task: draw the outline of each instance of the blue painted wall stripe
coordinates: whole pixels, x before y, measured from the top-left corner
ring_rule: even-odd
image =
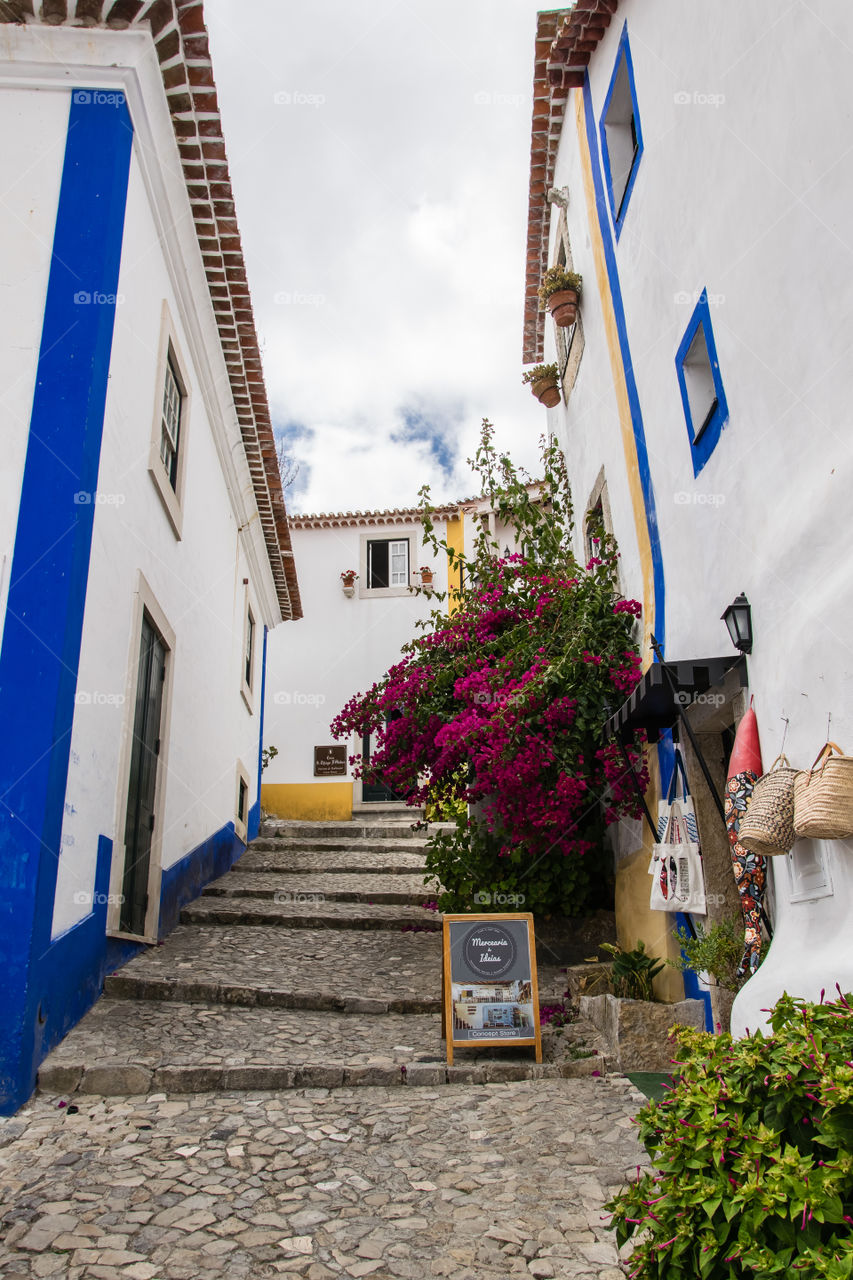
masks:
[[[100,915],[93,915],[59,940],[67,968],[63,999],[47,991],[52,921],[92,533],[120,261],[133,129],[123,95],[73,90],[71,102],[28,443],[12,562],[0,667],[0,723],[15,729],[0,736],[0,959],[8,994],[0,1007],[0,1110],[15,1109],[31,1092],[37,1057],[91,1004],[91,950],[80,941]],[[99,845],[98,877],[102,881],[105,848]],[[106,952],[100,923],[100,952]]]
[[[259,713],[258,770],[258,780],[256,801],[250,812],[247,827],[248,840],[252,840],[257,836],[260,828],[262,763],[264,726],[265,694],[266,680],[268,629],[265,624],[263,635],[262,665]]]
[[[643,421],[631,356],[625,313],[600,164],[589,76],[587,72],[584,83],[584,115],[595,194],[596,208],[621,352],[630,409],[653,566],[654,600],[654,616],[652,629],[663,651],[665,647],[666,630],[665,607],[665,581],[653,486]]]

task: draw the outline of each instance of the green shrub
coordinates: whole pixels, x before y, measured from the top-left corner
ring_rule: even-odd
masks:
[[[683,956],[667,962],[682,971],[707,972],[720,986],[732,991],[738,991],[753,974],[748,972],[739,977],[738,971],[743,953],[744,941],[743,920],[739,917],[735,919],[726,919],[713,924],[706,931],[701,923],[696,923],[696,937],[692,936],[684,927],[678,927],[677,934]]]
[[[645,944],[641,939],[633,950],[625,952],[619,944],[601,943],[600,948],[614,957],[611,978],[614,994],[620,998],[654,1001],[653,980],[666,967],[658,957],[649,956],[645,951]]]
[[[682,1028],[678,1033],[680,1078],[662,1103],[649,1103],[638,1116],[640,1135],[657,1172],[647,1172],[608,1205],[620,1245],[639,1236],[628,1271],[637,1280],[769,1280],[772,1276],[849,1280],[853,1271],[853,1013],[845,996],[835,1003],[814,1005],[783,995],[771,1014],[772,1037],[757,1034],[739,1041]]]

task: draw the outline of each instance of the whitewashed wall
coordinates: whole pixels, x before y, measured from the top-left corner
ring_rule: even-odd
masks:
[[[666,580],[667,655],[675,660],[732,651],[719,614],[741,589],[752,603],[755,644],[748,668],[767,766],[779,750],[784,714],[791,721],[785,750],[795,765],[808,766],[824,741],[831,713],[831,737],[853,752],[853,591],[846,553],[853,461],[849,444],[849,317],[853,309],[853,243],[848,226],[853,174],[840,155],[853,119],[853,104],[837,91],[849,68],[853,13],[843,1],[782,9],[770,0],[693,5],[685,23],[683,0],[623,0],[589,67],[597,129],[623,26],[627,22],[645,147],[616,253],[656,498]],[[566,449],[578,503],[582,503],[604,464],[627,593],[641,595],[641,581],[587,217],[572,96],[567,111],[554,185],[569,187],[568,220],[576,270],[583,272],[586,347],[567,418],[562,406],[548,415]],[[832,895],[793,903],[786,866],[774,866],[778,918],[775,942],[761,974],[744,990],[735,1007],[735,1029],[761,1024],[761,1011],[784,987],[810,997],[835,984],[853,987],[853,944],[842,926],[853,896],[853,854],[837,843],[826,851]],[[730,417],[712,457],[696,479],[673,361],[701,288],[712,296],[712,322]]]
[[[2,634],[33,396],[69,112],[70,94],[66,91],[36,94],[24,89],[2,86],[0,90],[0,174],[15,175],[15,182],[5,182],[0,211],[0,429],[3,445],[0,451],[0,642]]]
[[[0,90],[0,108],[9,125],[0,131],[0,166],[25,175],[4,199],[20,205],[20,218],[4,218],[0,355],[3,392],[4,449],[0,467],[0,553],[12,548],[68,119],[69,84],[122,89],[127,95],[135,130],[82,641],[53,929],[56,937],[90,912],[99,834],[115,840],[127,801],[118,766],[134,720],[128,690],[136,686],[134,596],[141,571],[175,636],[167,768],[157,804],[165,870],[235,819],[238,758],[248,773],[250,805],[257,796],[264,624],[274,627],[280,618],[197,240],[156,58],[145,34],[17,29],[4,26],[2,49],[27,87]],[[168,304],[189,384],[191,411],[184,443],[186,458],[182,538],[177,541],[147,468],[158,387],[157,365],[163,300]],[[240,693],[246,592],[245,578],[256,622],[255,693],[251,714]]]
[[[425,549],[419,557],[422,540],[420,525],[402,523],[398,525],[350,526],[338,528],[292,528],[292,541],[299,570],[304,619],[270,634],[269,643],[264,743],[277,746],[279,754],[263,773],[264,784],[302,784],[315,782],[313,771],[313,747],[333,744],[328,724],[355,693],[366,691],[399,658],[402,645],[416,635],[416,619],[427,617],[432,607],[429,598],[418,593],[364,599],[365,574],[363,567],[353,598],[344,596],[339,574],[346,568],[359,568],[363,538],[382,539],[410,535],[412,539],[411,570],[427,564],[435,569],[435,590],[445,591],[447,580],[446,560]],[[437,521],[436,532],[443,537],[444,525]],[[347,744],[350,751],[357,749],[354,741]],[[412,584],[419,581],[413,572]]]

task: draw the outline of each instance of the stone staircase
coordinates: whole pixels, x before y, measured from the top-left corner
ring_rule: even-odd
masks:
[[[240,861],[181,912],[181,923],[164,942],[146,950],[106,980],[103,997],[41,1065],[38,1089],[52,1093],[126,1094],[366,1085],[466,1083],[590,1074],[602,1065],[601,1058],[581,1056],[576,1044],[585,1030],[574,1026],[544,1037],[545,1062],[535,1065],[531,1048],[493,1047],[456,1053],[456,1065],[448,1068],[441,1033],[441,917],[425,905],[433,895],[424,887],[424,834],[413,830],[411,816],[357,817],[350,822],[312,823],[268,819]],[[564,968],[539,964],[540,1003],[555,1003],[566,988]]]

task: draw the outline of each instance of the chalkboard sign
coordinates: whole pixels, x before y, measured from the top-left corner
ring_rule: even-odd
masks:
[[[346,745],[314,746],[314,777],[345,776],[347,771]]]
[[[453,1048],[508,1044],[535,1047],[537,1062],[541,1062],[541,1038],[533,924],[531,914],[500,913],[479,915],[444,915],[443,920],[443,1002],[448,1063],[453,1063]]]

